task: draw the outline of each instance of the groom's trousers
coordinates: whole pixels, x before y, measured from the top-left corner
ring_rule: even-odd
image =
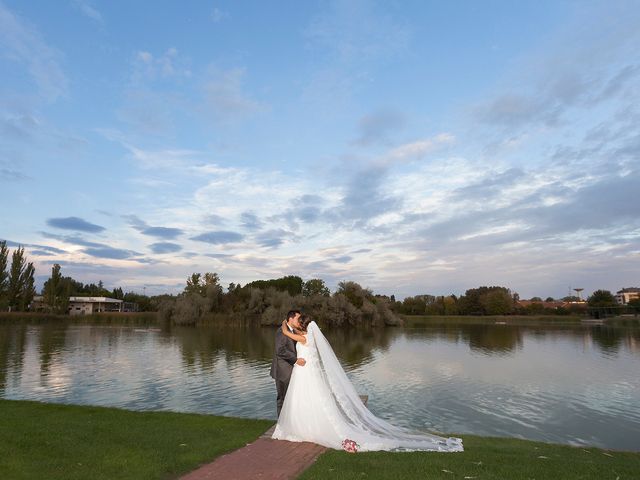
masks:
[[[277,392],[277,415],[279,418],[283,403],[285,398],[289,383],[289,381],[285,381],[275,380]]]

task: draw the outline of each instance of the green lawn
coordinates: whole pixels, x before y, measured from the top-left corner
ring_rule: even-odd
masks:
[[[173,479],[224,453],[241,447],[255,439],[273,423],[268,420],[251,420],[205,415],[162,412],[138,412],[109,408],[48,404],[24,401],[0,400],[0,480],[39,479],[55,480],[92,479]],[[466,452],[445,454],[424,452],[410,453],[366,453],[350,454],[339,451],[329,451],[321,456],[313,466],[301,475],[302,479],[473,479],[523,480],[528,479],[640,479],[640,453],[620,452],[578,448],[519,440],[463,436]]]
[[[428,479],[527,480],[531,479],[542,480],[554,479],[565,480],[583,479],[610,480],[640,479],[640,453],[607,451],[591,448],[587,449],[511,439],[488,438],[463,435],[465,453],[437,453],[425,452],[403,453],[376,452],[351,454],[339,451],[330,451],[322,455],[312,467],[303,473],[300,480],[323,479],[341,480],[366,479]]]
[[[273,422],[266,420],[252,420],[204,415],[163,412],[134,412],[120,409],[50,404],[21,401],[0,400],[0,480],[34,479],[61,480],[137,479],[165,479],[174,478],[226,452],[240,448],[266,431]]]

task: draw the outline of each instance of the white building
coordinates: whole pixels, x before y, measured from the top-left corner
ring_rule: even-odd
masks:
[[[107,297],[75,297],[73,296],[69,298],[68,311],[70,315],[76,315],[89,314],[103,312],[121,312],[123,309],[123,300],[115,299]]]
[[[617,303],[621,305],[625,305],[629,303],[629,301],[640,298],[640,288],[624,288],[618,292],[615,296]]]

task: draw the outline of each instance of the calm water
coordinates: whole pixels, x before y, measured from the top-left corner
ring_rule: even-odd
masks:
[[[369,406],[376,414],[400,425],[435,431],[512,437],[640,451],[640,327],[578,326],[530,327],[495,325],[452,325],[380,330],[325,331],[358,391],[369,395]],[[275,388],[268,374],[272,353],[274,329],[266,328],[152,328],[133,326],[42,323],[31,325],[0,325],[0,397],[121,407],[138,410],[168,410],[263,418],[275,418]]]

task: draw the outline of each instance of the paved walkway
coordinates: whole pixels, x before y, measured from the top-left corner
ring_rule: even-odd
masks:
[[[276,425],[274,425],[258,439],[244,447],[219,457],[209,464],[204,465],[182,477],[180,480],[247,480],[251,479],[272,480],[293,480],[311,465],[327,448],[310,442],[291,442],[271,439],[271,435]],[[367,404],[368,396],[361,396],[363,403]]]

